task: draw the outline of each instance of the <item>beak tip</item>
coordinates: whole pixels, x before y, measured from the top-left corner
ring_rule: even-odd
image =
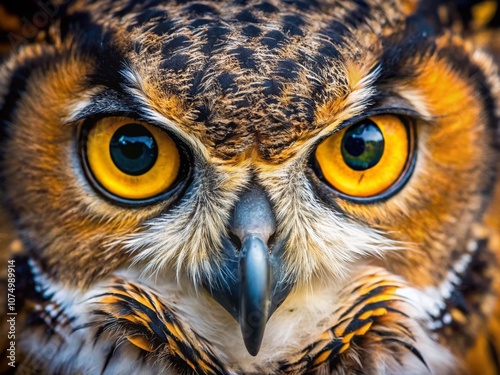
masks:
[[[259,353],[261,346],[264,334],[265,325],[257,327],[250,327],[245,324],[240,324],[244,342],[246,348],[249,354],[255,357]]]
[[[246,348],[248,352],[251,356],[257,356],[260,350],[260,344],[259,342],[258,346],[253,346],[245,341]]]

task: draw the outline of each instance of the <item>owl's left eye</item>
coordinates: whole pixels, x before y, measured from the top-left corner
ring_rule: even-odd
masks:
[[[401,117],[393,115],[376,115],[364,119],[335,133],[323,141],[317,148],[315,154],[316,164],[323,179],[333,188],[344,195],[355,198],[367,198],[379,196],[393,187],[403,180],[408,171],[413,151],[413,132],[412,125]]]
[[[107,117],[99,120],[85,129],[85,135],[82,140],[83,158],[87,170],[100,188],[113,197],[120,199],[135,201],[147,200],[167,191],[174,186],[181,169],[181,155],[175,142],[165,131],[153,126],[133,119],[117,117]]]

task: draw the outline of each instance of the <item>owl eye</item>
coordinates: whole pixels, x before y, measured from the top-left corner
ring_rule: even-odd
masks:
[[[322,142],[317,148],[315,153],[316,165],[320,170],[320,174],[325,181],[339,192],[352,197],[366,198],[380,195],[403,180],[409,164],[413,147],[413,141],[411,125],[398,116],[392,115],[376,115],[362,120],[335,133]]]
[[[181,156],[176,144],[167,133],[149,124],[126,118],[110,117],[99,120],[86,129],[86,134],[82,139],[82,146],[86,168],[96,182],[108,193],[115,197],[128,200],[146,200],[168,191],[176,183],[181,167]]]

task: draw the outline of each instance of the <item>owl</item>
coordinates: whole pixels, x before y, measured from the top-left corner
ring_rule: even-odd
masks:
[[[366,374],[500,374],[500,126],[500,80],[497,66],[500,14],[495,1],[399,0],[61,0],[2,5],[3,59],[0,68],[0,141],[1,201],[5,212],[3,250],[7,308],[2,320],[3,372],[14,374],[330,375]]]

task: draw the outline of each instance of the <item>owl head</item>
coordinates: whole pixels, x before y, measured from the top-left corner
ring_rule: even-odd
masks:
[[[347,283],[366,263],[381,266],[418,286],[436,285],[464,252],[477,222],[481,222],[492,197],[498,159],[500,85],[496,66],[475,37],[491,17],[475,17],[473,4],[438,1],[223,1],[75,1],[56,3],[36,38],[10,33],[26,41],[6,58],[0,70],[0,97],[2,197],[29,256],[35,259],[48,279],[63,287],[84,290],[117,271],[131,269],[151,285],[160,288],[161,280],[172,279],[193,293],[208,294],[240,323],[249,353],[257,354],[267,320],[284,301],[300,291],[314,291],[319,284],[336,290]]]

